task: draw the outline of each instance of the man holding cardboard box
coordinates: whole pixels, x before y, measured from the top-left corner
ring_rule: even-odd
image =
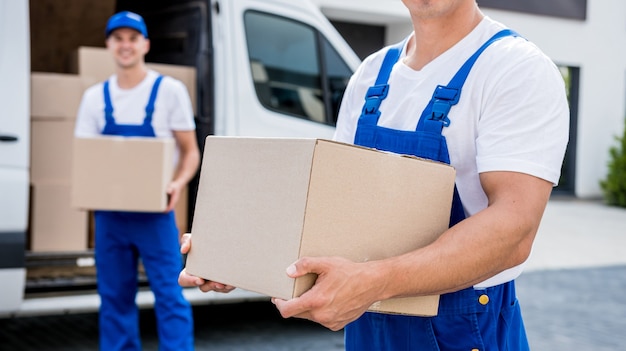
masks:
[[[141,258],[155,296],[155,310],[161,350],[193,350],[193,320],[190,304],[184,299],[181,288],[175,280],[182,263],[178,248],[178,232],[173,211],[181,193],[198,168],[199,156],[191,103],[187,90],[181,82],[146,68],[144,57],[149,49],[147,29],[142,17],[132,12],[122,12],[111,16],[106,27],[106,44],[116,63],[116,73],[107,80],[88,89],[84,94],[78,114],[75,135],[81,139],[102,135],[156,138],[174,138],[178,147],[177,168],[167,190],[169,201],[164,213],[148,212],[95,211],[95,252],[99,293],[101,298],[100,317],[100,345],[102,350],[141,350],[138,322],[138,310],[136,303],[138,258]]]
[[[351,79],[344,96],[335,134],[335,140],[452,163],[458,173],[449,229],[430,245],[393,258],[357,263],[338,257],[303,257],[287,268],[287,275],[295,279],[311,272],[317,275],[316,285],[299,297],[289,300],[273,299],[282,316],[304,318],[318,322],[333,330],[345,328],[346,350],[529,350],[513,280],[519,276],[528,257],[552,188],[557,183],[568,138],[568,107],[563,81],[556,66],[536,47],[501,24],[483,15],[474,0],[403,0],[411,15],[414,31],[404,42],[384,49],[366,59]],[[376,301],[405,296],[420,296],[441,293],[437,317],[423,317],[365,312]],[[202,290],[229,291],[234,287],[194,277],[183,271],[178,281],[183,285],[198,285]],[[182,249],[185,253],[191,245],[189,236],[184,236]]]

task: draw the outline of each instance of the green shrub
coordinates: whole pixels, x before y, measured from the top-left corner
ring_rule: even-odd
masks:
[[[626,128],[624,134],[621,138],[616,137],[618,144],[609,149],[610,159],[608,165],[608,171],[607,178],[599,182],[603,192],[605,201],[608,205],[626,207]]]

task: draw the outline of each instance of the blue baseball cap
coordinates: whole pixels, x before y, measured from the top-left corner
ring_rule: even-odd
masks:
[[[105,37],[108,38],[111,33],[115,30],[121,28],[130,28],[135,30],[142,34],[144,37],[148,38],[147,28],[144,19],[139,15],[135,13],[127,11],[123,11],[115,14],[109,18],[106,26]]]

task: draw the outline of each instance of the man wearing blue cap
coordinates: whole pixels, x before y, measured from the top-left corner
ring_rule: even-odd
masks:
[[[344,329],[346,351],[423,351],[494,350],[525,351],[530,350],[515,289],[515,280],[523,271],[553,186],[557,184],[568,140],[569,116],[565,85],[557,67],[539,48],[502,24],[484,15],[475,0],[401,0],[410,13],[413,30],[402,42],[384,48],[366,58],[351,78],[342,101],[334,140],[449,163],[457,170],[449,227],[438,239],[425,247],[386,259],[355,262],[336,257],[302,257],[286,268],[286,275],[293,279],[312,273],[317,275],[315,285],[299,297],[290,300],[272,299],[282,316],[311,319],[333,330]],[[437,316],[425,317],[367,312],[371,305],[386,298],[440,294]],[[198,286],[203,291],[230,292],[234,287],[198,278],[182,270],[179,281],[183,286]],[[183,236],[182,253],[190,250],[191,236]]]
[[[199,164],[199,153],[195,135],[195,126],[190,98],[185,87],[180,81],[159,74],[146,67],[144,58],[150,47],[146,25],[141,15],[130,12],[120,12],[111,17],[106,26],[106,45],[116,64],[116,72],[109,79],[90,88],[85,92],[78,112],[75,135],[81,137],[108,135],[175,138],[177,146],[177,168],[173,179],[168,187],[169,202],[165,213],[147,213],[108,211],[95,211],[95,252],[99,295],[101,299],[99,319],[100,350],[141,350],[141,345],[136,302],[138,261],[140,256],[154,294],[160,350],[193,350],[193,321],[191,307],[184,297],[176,279],[183,263],[178,248],[178,234],[173,210],[183,189],[196,172]]]

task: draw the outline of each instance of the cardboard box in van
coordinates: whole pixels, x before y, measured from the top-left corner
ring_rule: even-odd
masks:
[[[167,200],[166,187],[173,177],[174,165],[175,141],[171,138],[154,138],[104,136],[91,138],[74,138],[72,169],[72,206],[83,209],[152,212],[162,212],[167,206]]]
[[[33,72],[31,75],[31,100],[30,109],[31,119],[75,119],[77,114],[84,90],[97,82],[93,79],[71,74],[45,73],[43,72]]]
[[[53,119],[35,119],[31,121],[31,163],[30,182],[36,184],[40,183],[59,182],[70,183],[71,179],[72,153],[72,145],[74,137],[74,119],[55,120]]]
[[[71,187],[69,183],[55,182],[34,184],[32,188],[32,197],[30,222],[30,247],[33,252],[59,252],[82,251],[87,250],[88,228],[88,213],[72,208],[70,204],[70,191]]]
[[[187,259],[187,270],[191,274],[269,296],[287,299],[299,296],[313,285],[315,276],[292,279],[286,276],[285,268],[302,256],[340,256],[359,262],[381,259],[405,253],[431,243],[448,228],[456,170],[445,164],[318,139],[246,138],[209,136],[206,141],[192,228],[193,245]],[[370,307],[371,311],[428,316],[437,314],[439,296],[423,296],[380,301]]]

